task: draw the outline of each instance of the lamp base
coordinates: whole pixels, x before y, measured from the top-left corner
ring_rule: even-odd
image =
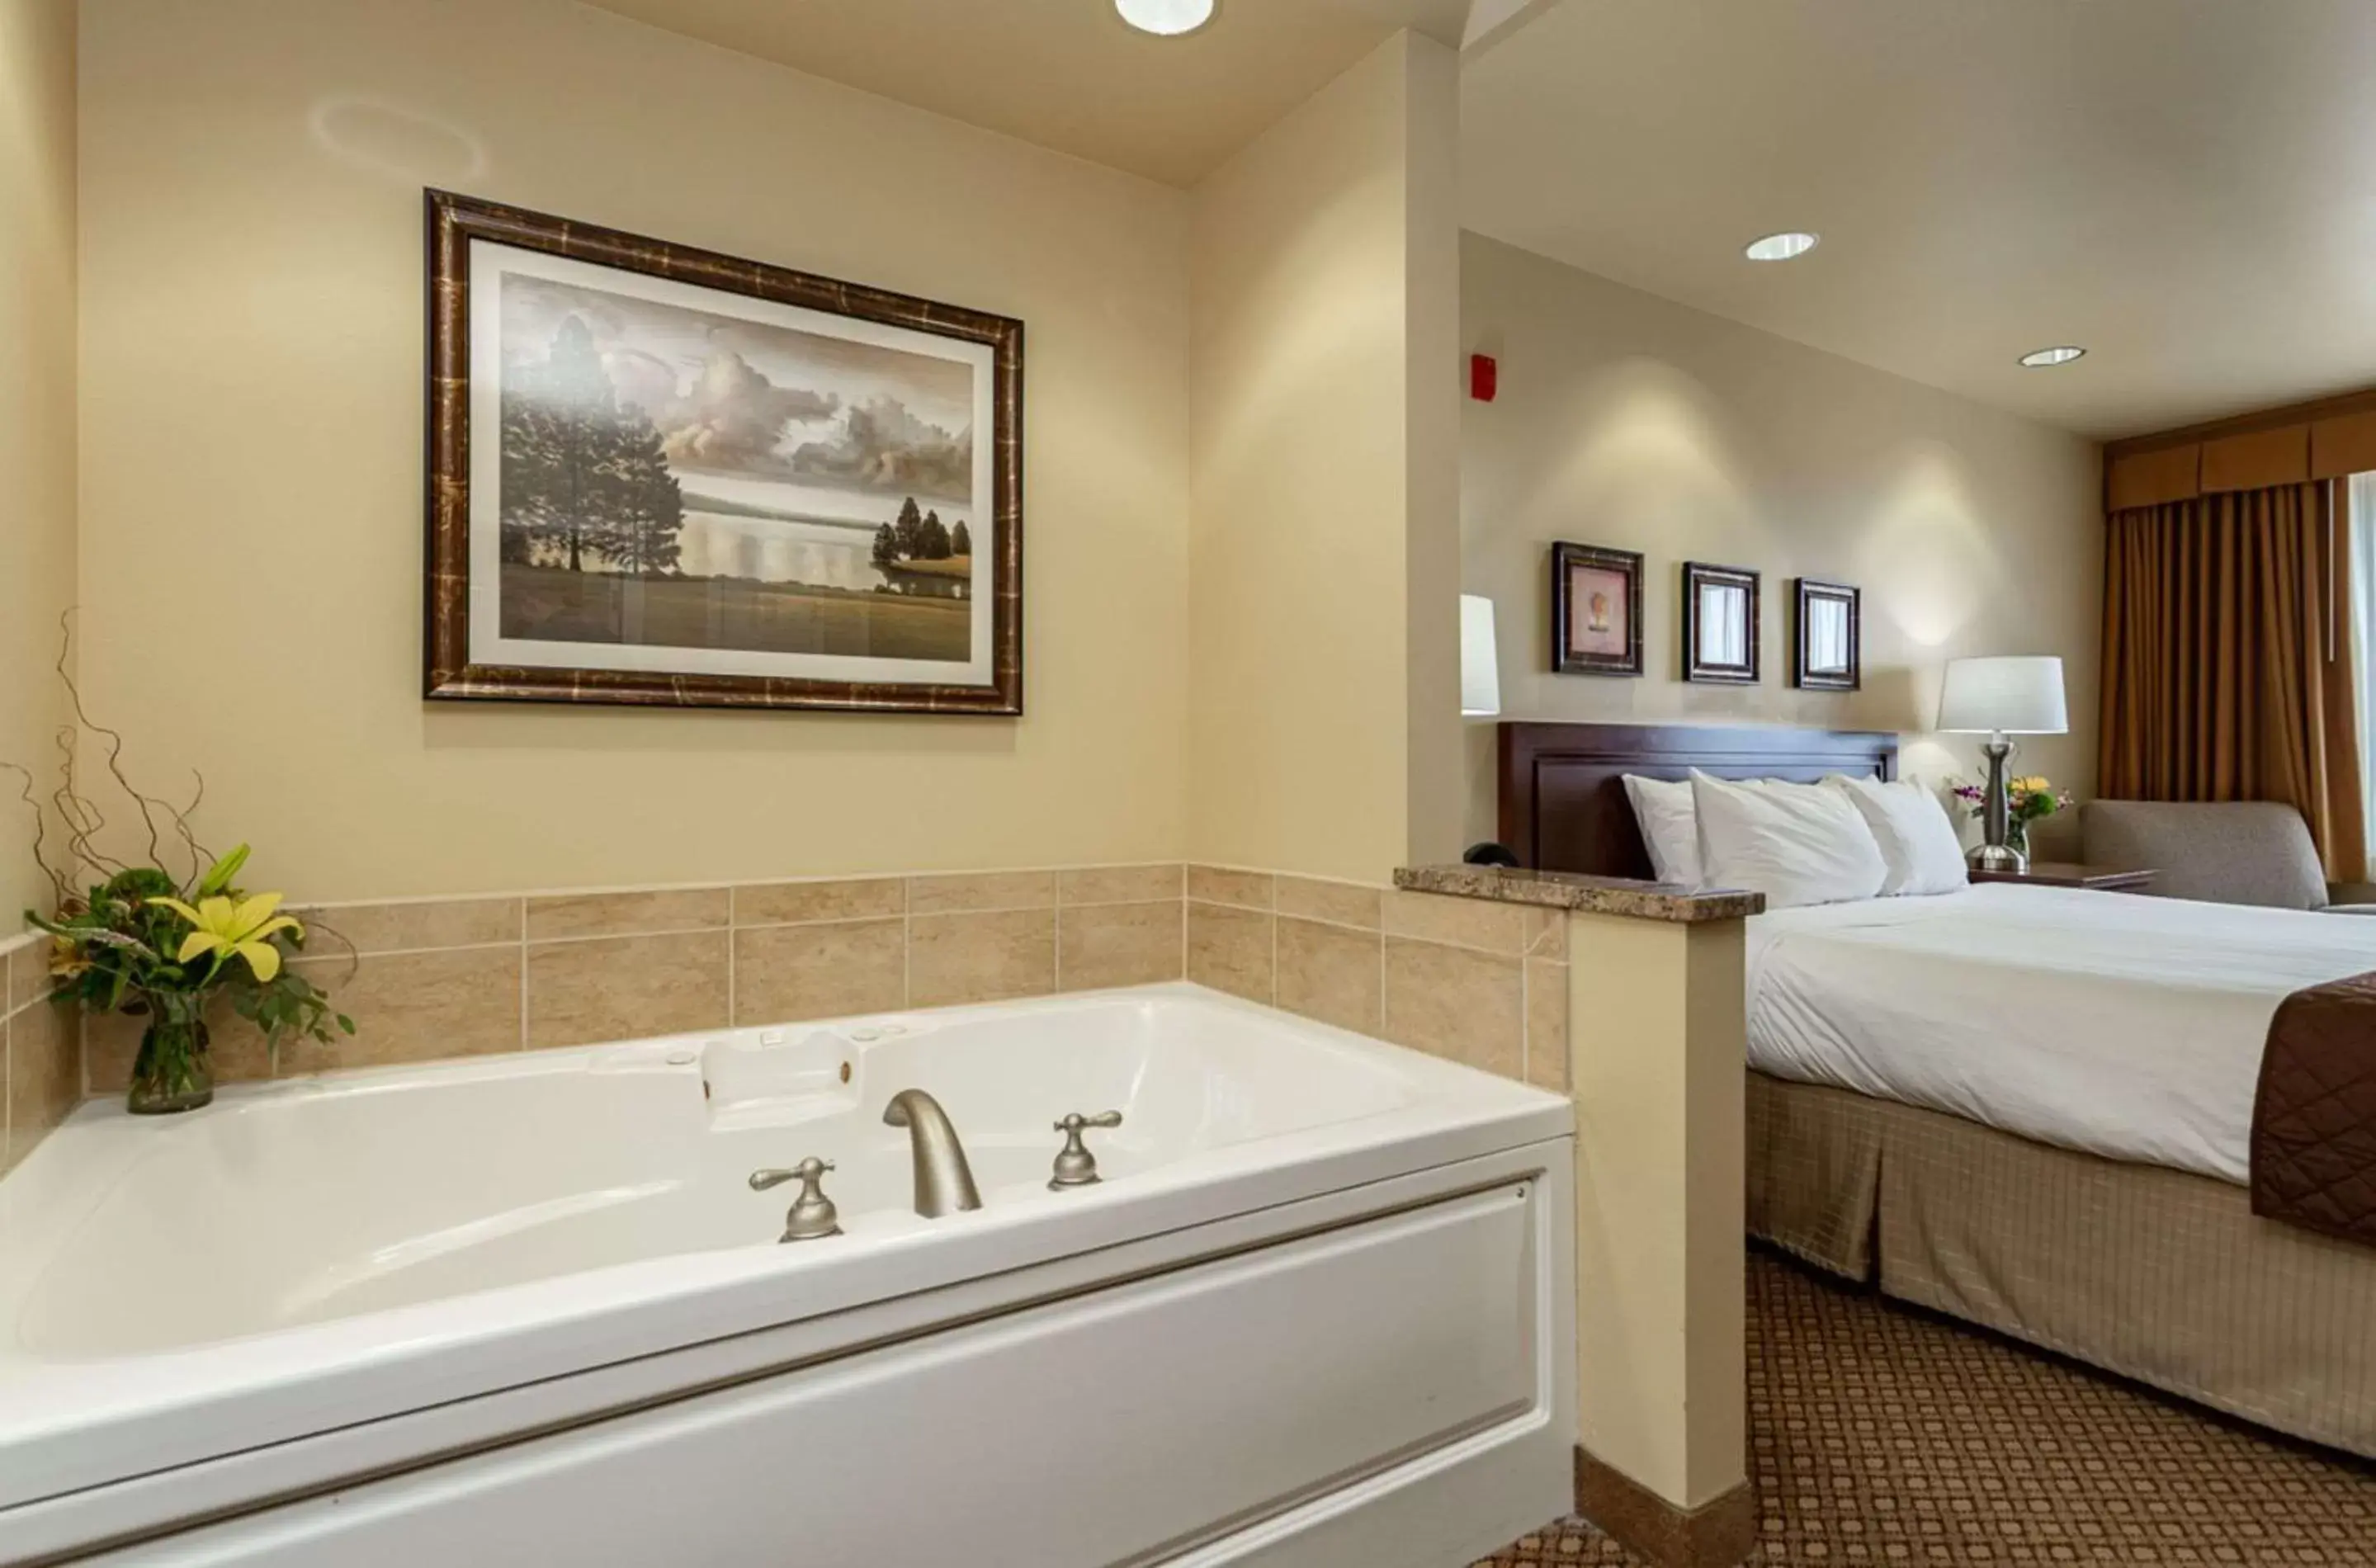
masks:
[[[2029,860],[2026,854],[2007,845],[1993,845],[1984,844],[1971,849],[1966,858],[1971,868],[1978,871],[2023,874],[2028,871]]]

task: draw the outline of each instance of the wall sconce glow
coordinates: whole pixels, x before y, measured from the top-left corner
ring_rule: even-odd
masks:
[[[1187,34],[1204,26],[1213,15],[1216,0],[1115,0],[1116,8],[1124,21],[1136,30],[1154,35],[1170,37]]]
[[[1790,232],[1767,235],[1755,240],[1745,247],[1744,255],[1752,261],[1785,261],[1801,256],[1815,248],[1821,238],[1813,232]]]
[[[2071,344],[2040,349],[2021,356],[2019,362],[2022,366],[2031,368],[2044,368],[2063,365],[2083,358],[2086,351],[2084,348]]]
[[[1460,596],[1461,665],[1461,707],[1464,718],[1493,717],[1500,712],[1497,648],[1493,601],[1484,596],[1466,595]]]

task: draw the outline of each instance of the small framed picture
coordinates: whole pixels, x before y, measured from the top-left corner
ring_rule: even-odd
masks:
[[[1682,567],[1682,626],[1685,680],[1698,683],[1756,684],[1761,679],[1760,574],[1745,569],[1687,561]]]
[[[1643,556],[1637,552],[1555,541],[1551,555],[1552,655],[1556,672],[1638,677],[1643,673],[1642,621]]]
[[[1861,663],[1860,589],[1851,587],[1800,578],[1795,580],[1791,681],[1799,689],[1853,692],[1860,687]]]

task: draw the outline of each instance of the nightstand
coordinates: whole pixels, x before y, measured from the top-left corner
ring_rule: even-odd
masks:
[[[2121,869],[2072,862],[2033,861],[2026,872],[1970,870],[1972,883],[2022,883],[2030,885],[2111,891],[2137,892],[2148,887],[2158,873],[2150,869]]]

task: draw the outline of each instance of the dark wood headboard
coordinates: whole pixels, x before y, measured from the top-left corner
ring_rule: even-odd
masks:
[[[1718,778],[1815,781],[1831,773],[1895,778],[1899,743],[1895,733],[1833,731],[1779,727],[1711,727],[1512,721],[1499,724],[1499,837],[1528,868],[1646,879],[1653,872],[1622,779],[1627,774],[1681,780],[1694,768]]]

